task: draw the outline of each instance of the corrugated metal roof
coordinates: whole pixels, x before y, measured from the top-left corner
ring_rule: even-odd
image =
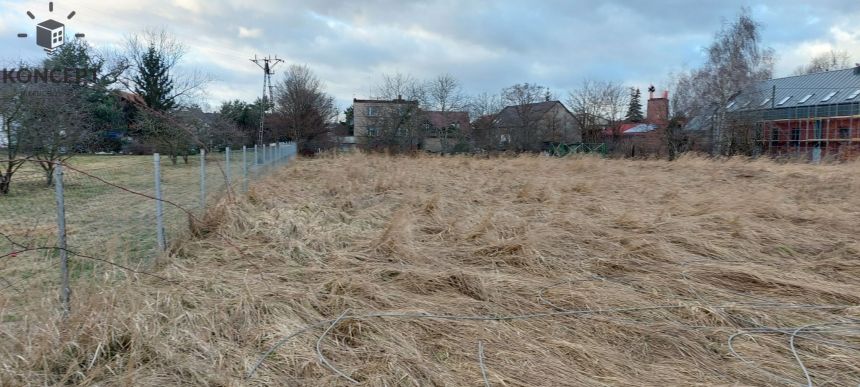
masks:
[[[635,134],[646,133],[651,132],[657,129],[657,126],[652,124],[643,123],[633,126],[633,127],[623,131],[624,134]]]
[[[860,89],[860,72],[852,68],[843,70],[831,71],[762,81],[732,99],[728,106],[729,111],[789,108],[803,106],[812,106],[860,102],[860,94],[849,100],[852,95]]]

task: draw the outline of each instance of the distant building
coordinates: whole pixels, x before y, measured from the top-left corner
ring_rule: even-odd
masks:
[[[456,147],[464,145],[470,131],[470,121],[468,112],[453,111],[449,112],[435,111],[423,111],[421,114],[421,124],[424,134],[422,145],[422,149],[429,152],[438,153],[449,153],[454,152]]]
[[[353,99],[354,143],[360,147],[371,148],[384,148],[417,149],[421,141],[421,135],[419,126],[420,112],[418,101],[411,101],[399,98],[391,100],[365,100]]]
[[[756,142],[756,152],[773,156],[802,156],[816,161],[823,158],[842,159],[854,159],[860,156],[860,66],[854,68],[781,78],[759,82],[748,89],[740,92],[730,100],[725,109],[729,118],[749,126],[747,130]],[[693,118],[685,129],[686,134],[702,138],[708,138],[712,143],[718,129],[712,116],[706,114]]]
[[[560,101],[547,101],[545,102],[535,103],[505,107],[500,113],[496,115],[493,123],[500,145],[504,148],[521,151],[533,151],[546,150],[547,144],[558,143],[582,143],[582,133],[573,114]]]
[[[665,130],[669,121],[669,98],[668,91],[664,91],[659,97],[655,97],[656,90],[652,86],[649,90],[645,119],[643,122],[624,122],[608,128],[603,132],[608,142],[612,143],[613,153],[631,157],[654,155],[661,155],[665,152],[667,145],[666,134]]]

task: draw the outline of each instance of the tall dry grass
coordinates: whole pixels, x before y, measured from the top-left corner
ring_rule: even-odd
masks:
[[[0,294],[0,385],[350,385],[349,379],[371,386],[443,385],[458,386],[666,385],[806,385],[808,376],[816,385],[857,385],[860,381],[860,184],[858,164],[833,166],[779,165],[764,161],[684,159],[677,162],[523,157],[509,159],[355,156],[303,160],[254,186],[248,201],[225,203],[195,230],[195,237],[177,246],[156,273],[174,282],[140,276],[131,283],[91,282],[75,284],[73,315],[64,323],[56,312],[54,293]]]

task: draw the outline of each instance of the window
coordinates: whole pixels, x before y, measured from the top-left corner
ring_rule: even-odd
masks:
[[[850,128],[839,128],[839,138],[842,139],[849,139],[850,137]]]
[[[777,105],[781,106],[783,105],[790,100],[793,96],[788,96],[780,100],[780,101]]]
[[[800,100],[799,99],[798,104],[802,104],[805,103],[815,95],[813,94],[808,94]]]
[[[766,98],[760,105],[760,106],[764,106],[770,102],[771,100],[771,98]]]
[[[367,116],[373,117],[378,115],[379,114],[378,107],[374,106],[368,106],[367,109]]]
[[[736,105],[736,101],[733,101],[727,105],[726,108],[726,109],[730,109]]]
[[[368,127],[367,130],[367,136],[370,137],[375,137],[379,136],[379,129],[375,127]]]
[[[848,100],[852,100],[860,96],[860,90],[856,90],[845,99]]]
[[[833,91],[835,92],[831,92],[824,97],[821,101],[822,102],[827,102],[831,100],[837,93],[837,92]]]
[[[822,139],[823,137],[823,121],[821,120],[816,120],[814,125],[814,129],[815,139]]]
[[[801,129],[799,128],[793,128],[791,134],[791,141],[793,145],[799,145],[800,141]]]
[[[779,142],[780,138],[780,134],[779,129],[778,127],[772,127],[771,130],[771,138],[772,142]]]
[[[746,108],[750,106],[752,101],[747,101],[742,107],[742,108]]]

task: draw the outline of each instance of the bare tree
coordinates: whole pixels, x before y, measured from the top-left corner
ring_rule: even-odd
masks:
[[[86,106],[87,86],[76,84],[53,84],[49,85],[39,85],[38,93],[28,97],[21,123],[25,129],[19,132],[21,147],[36,159],[45,174],[46,185],[51,186],[53,182],[53,173],[57,163],[64,163],[76,153],[86,149],[87,145],[93,141],[95,134],[91,129],[92,117]]]
[[[426,86],[427,93],[429,100],[429,108],[433,110],[445,112],[462,110],[466,104],[466,99],[459,80],[449,74],[443,74],[428,82]]]
[[[477,147],[485,150],[494,151],[499,149],[501,138],[501,134],[494,122],[497,114],[502,110],[503,106],[500,95],[483,92],[471,98],[468,107],[471,116],[473,120],[472,126],[473,139]]]
[[[510,137],[511,144],[519,151],[535,151],[540,149],[540,130],[539,123],[541,118],[537,113],[535,104],[552,100],[552,94],[548,88],[534,84],[526,83],[524,84],[517,84],[507,88],[503,89],[501,96],[504,104],[511,106],[514,112],[516,123],[515,127],[510,128],[511,132],[502,134]]]
[[[707,60],[703,66],[677,78],[674,88],[676,114],[686,117],[706,116],[711,138],[711,150],[713,154],[753,153],[753,149],[749,147],[753,125],[748,115],[729,114],[729,103],[740,92],[753,86],[759,81],[772,78],[773,68],[773,50],[762,46],[760,35],[761,25],[752,18],[749,9],[743,8],[736,20],[725,25],[715,36],[714,42],[706,49]],[[690,99],[684,102],[679,102],[682,96]]]
[[[167,113],[145,109],[138,112],[134,125],[138,132],[142,133],[147,142],[155,147],[156,151],[167,155],[173,165],[178,164],[178,160],[181,156],[185,163],[189,162],[188,158],[194,144],[204,145],[195,141],[200,138],[199,134],[205,130],[205,123],[200,116],[188,111],[188,107]]]
[[[324,86],[317,76],[307,66],[291,65],[287,71],[284,79],[277,87],[277,92],[275,98],[275,110],[279,119],[275,124],[281,127],[285,136],[298,142],[299,148],[308,151],[313,151],[330,147],[334,143],[326,125],[335,122],[339,113],[333,98],[324,92]]]
[[[398,72],[393,74],[383,74],[382,79],[382,83],[375,87],[375,92],[378,98],[391,100],[402,99],[412,101],[418,101],[420,106],[424,107],[428,105],[428,95],[425,85],[414,77],[408,74],[403,74]]]
[[[20,120],[26,101],[26,86],[19,84],[2,84],[0,88],[0,122],[2,126],[0,130],[0,148],[5,152],[0,171],[0,196],[9,194],[13,176],[25,163],[25,157],[22,153],[22,141]]]
[[[818,55],[812,58],[809,64],[799,67],[795,70],[794,75],[801,75],[829,71],[841,70],[853,67],[852,57],[848,51],[840,51],[830,50],[829,52]]]
[[[373,126],[378,132],[368,140],[367,146],[373,149],[399,152],[417,149],[423,138],[423,134],[420,127],[420,109],[428,105],[426,85],[410,75],[397,73],[383,75],[381,84],[377,85],[375,89],[379,98],[393,101],[380,105],[371,120]]]
[[[439,111],[444,113],[463,110],[466,104],[466,99],[460,83],[456,78],[449,74],[443,74],[432,80],[427,83],[426,88],[429,100],[429,109]],[[430,134],[439,138],[443,151],[451,149],[449,142],[451,138],[459,142],[465,141],[468,133],[468,128],[459,128],[452,131],[450,127],[442,128],[430,128],[434,132]]]
[[[609,81],[602,81],[584,80],[576,90],[569,93],[568,104],[582,133],[584,142],[595,143],[602,142],[604,129],[608,127],[613,128],[624,120],[625,110],[629,104],[629,89],[617,83]]]

